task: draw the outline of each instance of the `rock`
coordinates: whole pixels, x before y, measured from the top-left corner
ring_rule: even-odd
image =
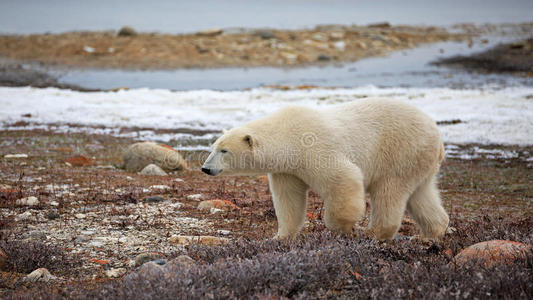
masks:
[[[191,194],[186,197],[187,200],[199,201],[204,198],[202,194]]]
[[[150,196],[145,199],[145,202],[150,203],[156,203],[161,202],[165,200],[166,199],[160,196]]]
[[[166,269],[168,269],[177,266],[184,266],[191,267],[196,266],[196,261],[195,261],[190,257],[186,255],[181,255],[168,262],[164,267]]]
[[[370,28],[389,28],[391,27],[390,23],[386,22],[380,22],[382,23],[378,23],[370,24],[367,26]]]
[[[137,34],[137,33],[132,27],[128,26],[125,26],[121,28],[118,33],[118,36],[136,36]]]
[[[161,145],[153,142],[141,142],[130,145],[123,155],[123,168],[130,172],[138,172],[142,170],[150,164],[154,164],[166,171],[170,171],[186,169],[188,168],[188,164],[177,151],[170,147],[165,145]]]
[[[323,54],[320,54],[317,58],[318,61],[330,61],[331,59],[331,57],[327,55]]]
[[[312,39],[318,41],[326,41],[329,39],[326,36],[320,33],[317,33],[312,35]]]
[[[463,265],[472,261],[476,261],[488,267],[500,264],[504,264],[521,260],[531,259],[532,251],[532,247],[531,245],[518,242],[503,240],[493,240],[489,241],[481,242],[470,246],[464,249],[455,256],[455,260],[458,265]]]
[[[38,241],[43,241],[47,239],[47,235],[44,233],[40,231],[33,231],[28,234],[28,238],[29,240]]]
[[[165,272],[161,265],[159,265],[151,261],[148,262],[143,264],[136,273],[141,276],[151,278],[162,276]]]
[[[7,253],[5,253],[0,247],[0,271],[8,271],[9,268],[8,257]]]
[[[336,31],[338,32],[331,32],[330,35],[331,38],[336,40],[343,39],[344,39],[345,35],[345,33],[341,31]]]
[[[86,217],[86,215],[81,213],[77,213],[79,214],[75,214],[75,217],[79,219],[85,219]]]
[[[134,260],[134,266],[138,267],[146,263],[147,262],[156,260],[160,259],[164,259],[164,256],[161,254],[154,252],[144,252],[146,253],[142,253],[136,256]]]
[[[89,241],[90,241],[90,237],[86,235],[81,235],[77,236],[74,242],[74,243],[79,244],[85,243]]]
[[[26,276],[23,280],[26,282],[48,282],[48,281],[56,279],[56,277],[51,274],[46,268],[40,268],[35,270]]]
[[[219,28],[211,28],[213,29],[208,29],[202,30],[197,33],[197,35],[202,36],[215,36],[219,35],[223,33],[223,30]]]
[[[6,159],[19,158],[28,158],[28,155],[26,154],[8,154],[4,155],[5,160]]]
[[[106,270],[105,273],[106,276],[110,278],[116,278],[120,277],[126,273],[127,271],[127,269],[125,268],[116,268],[114,269]]]
[[[142,171],[138,174],[143,175],[162,176],[167,176],[167,173],[162,169],[158,166],[154,164],[150,164],[143,168]]]
[[[23,213],[18,215],[15,219],[18,221],[20,220],[24,220],[28,219],[32,215],[30,211],[27,211]]]
[[[214,200],[206,200],[199,203],[198,208],[200,210],[209,210],[213,208],[217,209],[226,210],[230,210],[239,209],[239,207],[227,200],[216,199]]]
[[[16,200],[16,204],[19,205],[31,206],[35,206],[39,204],[39,200],[35,197],[34,196],[30,196],[30,197],[23,198]]]
[[[196,244],[200,244],[210,246],[215,246],[225,244],[230,241],[228,240],[230,239],[220,237],[208,236],[183,236],[180,235],[176,236],[171,236],[169,240],[172,243],[182,245]]]
[[[59,206],[59,203],[56,201],[51,201],[50,204],[52,206]]]
[[[168,261],[165,259],[155,259],[157,260],[153,260],[152,262],[159,265],[165,265]]]
[[[215,214],[223,212],[225,212],[225,210],[212,207],[211,209],[210,207],[210,212],[211,214]]]
[[[232,231],[226,230],[217,230],[217,233],[224,235],[229,235],[231,232]]]
[[[184,180],[180,178],[175,178],[174,181],[177,182],[184,182]]]
[[[76,155],[62,161],[65,163],[67,163],[71,165],[71,166],[78,167],[92,166],[95,164],[93,160],[83,155]]]
[[[268,30],[257,30],[252,34],[255,36],[257,36],[261,38],[266,40],[275,38],[275,36],[273,32]]]
[[[339,41],[334,43],[333,42],[333,46],[339,51],[343,52],[345,49],[346,44],[345,43],[344,41]]]

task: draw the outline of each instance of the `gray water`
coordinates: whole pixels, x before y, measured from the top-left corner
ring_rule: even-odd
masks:
[[[95,89],[109,89],[117,87],[142,88],[142,87],[181,90],[213,89],[218,90],[235,90],[258,87],[265,85],[313,85],[331,87],[354,87],[368,85],[374,85],[380,87],[433,87],[476,88],[488,85],[496,87],[505,87],[519,85],[533,86],[533,78],[519,78],[508,75],[469,73],[465,71],[433,66],[430,62],[440,58],[459,54],[464,55],[484,50],[503,40],[495,39],[486,44],[477,44],[470,48],[466,43],[446,42],[427,45],[415,49],[396,52],[384,57],[377,57],[340,65],[331,65],[284,69],[275,67],[203,69],[183,69],[168,71],[83,70],[55,71],[61,83],[68,83]]]
[[[289,29],[314,27],[319,24],[355,24],[362,25],[385,21],[392,24],[435,25],[445,26],[458,23],[515,23],[532,21],[533,1],[529,0],[356,0],[273,0],[267,1],[233,0],[182,1],[164,0],[151,1],[141,0],[102,0],[82,1],[60,0],[0,0],[0,32],[20,34],[88,30],[117,30],[125,25],[129,25],[140,31],[175,33],[193,32],[209,28],[230,28],[234,27],[257,28],[267,27]]]

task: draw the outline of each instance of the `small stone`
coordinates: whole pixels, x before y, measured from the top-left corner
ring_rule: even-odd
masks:
[[[125,26],[121,28],[118,33],[118,36],[126,37],[126,36],[128,37],[137,35],[137,33],[132,27],[128,26]]]
[[[7,154],[3,157],[7,159],[20,158],[28,158],[28,155],[26,154]]]
[[[16,204],[19,205],[31,206],[35,206],[39,204],[39,199],[38,201],[37,197],[31,196],[29,197],[23,198],[16,200]]]
[[[174,181],[179,182],[184,182],[184,180],[180,178],[175,178]]]
[[[91,166],[95,165],[95,163],[92,159],[87,157],[83,155],[75,155],[63,161],[63,162],[68,163],[72,166],[77,167],[82,167]]]
[[[59,206],[59,203],[56,201],[51,201],[50,204],[52,206]]]
[[[166,185],[152,185],[154,186],[150,186],[149,189],[152,190],[156,189],[157,190],[167,190],[172,188]]]
[[[326,41],[327,39],[328,38],[324,35],[320,33],[317,33],[312,35],[312,39],[316,40],[317,41]]]
[[[210,212],[211,214],[215,214],[223,212],[225,212],[225,210],[212,207],[211,209],[210,207]]]
[[[189,195],[185,198],[188,200],[199,201],[204,198],[202,194],[191,194],[193,195]]]
[[[228,240],[230,239],[225,238],[210,236],[171,236],[169,240],[172,243],[181,245],[198,244],[206,245],[210,246],[214,246],[218,245],[225,244],[230,241]]]
[[[126,273],[127,271],[127,269],[123,268],[117,268],[115,269],[106,270],[105,272],[106,276],[110,278],[116,278],[120,277]]]
[[[154,164],[150,164],[143,168],[142,171],[138,174],[143,175],[162,176],[167,176],[167,173],[162,169],[158,166]]]
[[[75,214],[75,217],[79,219],[85,219],[86,217],[86,215],[81,213],[77,213],[79,214]]]
[[[333,43],[333,46],[339,51],[343,52],[345,49],[346,43],[343,41],[340,41]]]
[[[43,241],[47,239],[47,238],[46,234],[40,231],[33,231],[28,234],[28,239],[30,240],[39,241]]]
[[[198,206],[199,211],[200,210],[209,210],[213,208],[223,210],[230,210],[239,209],[239,207],[227,200],[216,199],[214,200],[209,200],[201,201]]]
[[[155,259],[157,260],[153,260],[152,262],[159,265],[165,265],[168,261],[165,259]]]
[[[515,261],[531,259],[532,250],[532,246],[528,244],[518,242],[503,240],[493,240],[489,241],[481,242],[470,246],[464,249],[454,257],[457,264],[463,265],[471,261],[476,261],[488,267],[496,265],[509,263]]]
[[[87,242],[90,241],[90,237],[86,235],[80,235],[78,236],[77,236],[74,242],[77,244],[82,244]]]
[[[27,211],[23,213],[18,215],[16,218],[16,220],[24,220],[28,219],[32,215],[30,211]]]
[[[327,55],[323,54],[320,54],[317,58],[318,61],[330,61],[331,59],[331,57]]]
[[[232,231],[226,230],[217,230],[217,233],[224,235],[229,235],[231,232]]]
[[[146,253],[142,253],[136,256],[134,260],[134,265],[137,267],[142,265],[148,262],[160,259],[164,259],[164,256],[161,254],[154,252],[144,252]]]
[[[165,200],[163,197],[159,196],[150,196],[145,199],[145,202],[150,203],[156,203],[161,202]]]
[[[197,35],[204,36],[215,36],[219,35],[223,33],[223,30],[219,28],[211,28],[213,29],[208,29],[202,30],[197,33]]]
[[[331,38],[334,39],[343,39],[345,37],[345,33],[343,32],[331,32],[330,35]]]
[[[266,40],[275,38],[275,36],[273,32],[272,31],[264,30],[258,30],[253,33],[254,36],[257,36],[261,38]]]
[[[40,268],[35,270],[29,274],[24,278],[24,281],[29,282],[47,282],[51,280],[56,279],[56,277],[51,274],[46,268]]]
[[[46,218],[50,220],[54,220],[60,217],[60,214],[56,211],[58,210],[51,210],[46,213]]]

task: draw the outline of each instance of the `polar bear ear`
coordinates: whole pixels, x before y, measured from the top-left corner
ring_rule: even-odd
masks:
[[[228,131],[229,130],[223,129],[222,130],[222,134],[226,134]]]
[[[252,148],[254,144],[254,140],[252,136],[248,134],[244,136],[243,140],[248,144],[250,148]]]

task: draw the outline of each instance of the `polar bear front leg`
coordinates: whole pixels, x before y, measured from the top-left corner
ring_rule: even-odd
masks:
[[[304,224],[305,220],[307,201],[307,195],[308,185],[298,178],[292,175],[279,173],[273,174],[268,174],[270,189],[272,194],[273,202],[278,222],[278,230],[276,238],[283,238],[292,237],[298,234]]]

